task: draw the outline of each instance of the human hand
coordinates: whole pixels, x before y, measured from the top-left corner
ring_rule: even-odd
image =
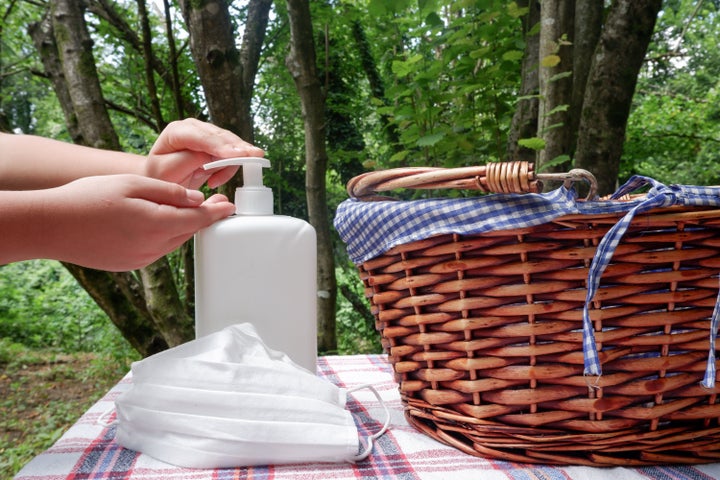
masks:
[[[214,188],[227,182],[237,171],[238,167],[234,166],[208,171],[203,170],[202,166],[211,161],[224,158],[243,156],[263,157],[264,151],[248,143],[229,131],[195,119],[186,119],[170,123],[160,134],[148,155],[144,174],[149,177],[177,183],[191,189],[197,189],[207,181],[209,187]]]
[[[44,215],[42,222],[48,251],[43,256],[97,269],[112,271],[127,271],[143,267],[177,248],[199,230],[233,213],[236,208],[222,195],[215,195],[206,200],[201,192],[187,189],[177,184],[136,175],[110,175],[98,177],[86,177],[57,188],[46,190],[47,196],[43,199]]]

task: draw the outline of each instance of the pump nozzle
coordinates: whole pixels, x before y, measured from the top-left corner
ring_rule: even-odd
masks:
[[[243,179],[244,185],[236,189],[235,196],[236,214],[241,215],[271,215],[273,212],[273,201],[271,189],[263,186],[262,173],[262,168],[270,168],[270,160],[259,157],[234,157],[220,160],[208,163],[202,167],[206,170],[234,165],[239,165],[243,167]]]

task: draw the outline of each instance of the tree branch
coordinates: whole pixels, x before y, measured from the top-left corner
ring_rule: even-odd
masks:
[[[109,100],[105,99],[105,103],[109,109],[128,115],[135,118],[144,123],[148,126],[154,130],[157,128],[157,125],[151,117],[147,115],[143,115],[140,111],[136,110],[132,110]]]
[[[150,103],[157,131],[162,131],[167,124],[163,118],[161,107],[159,102],[152,63],[153,54],[152,45],[152,36],[145,0],[136,0],[140,21],[142,28],[142,48],[145,73],[146,86],[148,90],[148,95],[150,99]]]
[[[107,0],[89,0],[88,10],[99,17],[105,20],[118,31],[120,38],[124,40],[130,44],[132,48],[142,55],[143,50],[140,38],[132,27],[117,12]],[[151,67],[167,85],[174,89],[172,75],[168,70],[161,60],[151,53],[150,62]],[[183,110],[190,116],[199,118],[201,114],[197,106],[187,98],[183,98]]]

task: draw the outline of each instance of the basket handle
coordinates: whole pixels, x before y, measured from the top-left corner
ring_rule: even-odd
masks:
[[[575,168],[566,173],[554,173],[536,174],[532,163],[521,161],[507,162],[489,163],[483,166],[461,167],[456,168],[414,167],[398,168],[364,173],[353,178],[347,183],[347,192],[351,198],[366,200],[387,199],[376,195],[377,192],[388,191],[401,188],[420,189],[441,189],[445,188],[475,190],[490,193],[539,193],[542,189],[544,180],[552,180],[563,181],[567,188],[575,181],[584,180],[590,184],[590,192],[587,198],[595,198],[597,187],[596,179],[590,172]]]

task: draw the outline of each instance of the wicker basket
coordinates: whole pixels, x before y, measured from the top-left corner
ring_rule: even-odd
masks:
[[[400,245],[359,265],[360,273],[399,386],[407,419],[417,429],[468,454],[519,462],[603,466],[629,466],[671,463],[706,463],[720,461],[720,383],[711,388],[700,385],[708,362],[710,327],[719,287],[720,257],[720,207],[661,207],[635,216],[601,278],[601,286],[588,306],[603,375],[591,378],[583,374],[583,309],[586,303],[588,269],[601,239],[624,214],[568,215],[542,225],[470,235],[444,234]],[[468,188],[497,191],[538,191],[538,178],[528,164],[515,163],[456,169],[399,169],[360,175],[347,184],[351,198],[372,201],[374,192],[398,188]]]

